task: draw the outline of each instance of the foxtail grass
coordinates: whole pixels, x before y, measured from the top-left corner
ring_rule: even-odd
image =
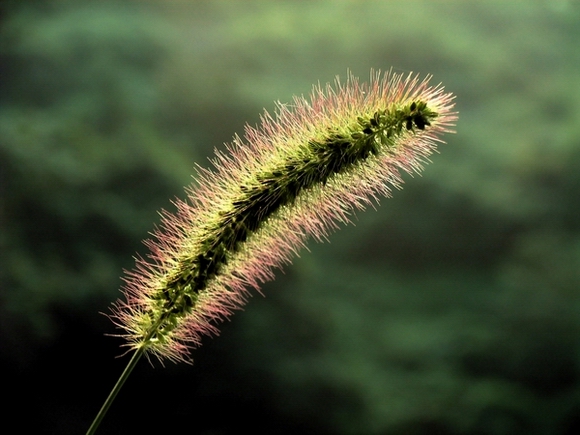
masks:
[[[212,169],[197,168],[194,184],[186,189],[187,199],[177,201],[175,214],[163,212],[160,226],[146,243],[150,251],[148,258],[139,258],[133,271],[126,273],[122,298],[113,307],[111,318],[121,330],[132,358],[88,432],[93,433],[131,371],[142,356],[154,356],[161,360],[191,361],[190,351],[200,345],[203,336],[218,334],[218,324],[246,303],[251,291],[273,277],[274,270],[289,262],[310,238],[321,241],[343,223],[347,223],[354,212],[374,203],[402,186],[402,173],[419,173],[446,133],[451,132],[457,117],[454,111],[454,97],[440,85],[430,85],[431,76],[421,79],[418,75],[371,72],[370,81],[363,83],[349,74],[344,83],[337,79],[334,85],[315,86],[309,98],[295,97],[291,104],[278,104],[275,114],[263,113],[259,127],[246,127],[244,138],[236,136],[225,152],[216,152]]]

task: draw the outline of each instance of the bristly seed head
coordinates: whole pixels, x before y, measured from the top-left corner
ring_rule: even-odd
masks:
[[[321,241],[356,209],[362,209],[380,196],[390,196],[391,187],[400,188],[402,181],[399,171],[420,172],[422,163],[434,152],[441,133],[449,132],[457,118],[453,108],[453,97],[440,86],[428,86],[429,77],[421,81],[418,76],[371,72],[370,83],[361,83],[350,74],[343,85],[337,78],[335,86],[315,87],[309,101],[297,96],[292,106],[279,105],[275,117],[265,112],[258,128],[247,127],[244,140],[236,137],[226,153],[215,152],[214,170],[198,169],[196,186],[187,189],[189,202],[177,201],[177,214],[163,213],[161,229],[155,232],[155,240],[146,242],[151,251],[150,260],[137,259],[136,270],[127,274],[123,300],[117,301],[111,317],[124,331],[130,348],[143,348],[161,358],[188,361],[189,349],[200,345],[202,335],[218,333],[216,323],[228,317],[244,304],[252,287],[258,289],[261,283],[273,278],[273,269],[287,262],[305,243],[309,236]]]

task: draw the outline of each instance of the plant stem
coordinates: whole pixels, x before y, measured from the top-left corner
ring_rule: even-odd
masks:
[[[86,435],[93,435],[96,431],[111,405],[122,387],[145,351],[145,346],[142,346],[137,349],[115,385],[101,408],[87,432]]]

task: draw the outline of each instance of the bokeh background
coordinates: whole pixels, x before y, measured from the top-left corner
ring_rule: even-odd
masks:
[[[0,358],[3,428],[18,428],[18,433],[77,434],[85,431],[128,360],[121,353],[113,324],[103,315],[119,294],[122,270],[132,268],[134,254],[147,252],[141,243],[159,220],[158,209],[172,210],[171,198],[182,197],[196,163],[209,167],[208,158],[247,123],[256,124],[263,109],[273,111],[275,99],[284,102],[348,71],[367,79],[370,68],[428,74],[457,96],[458,126],[421,177],[407,177],[404,191],[353,218],[355,223],[332,235],[330,243],[312,245],[258,294],[194,354],[194,366],[140,362],[103,423],[99,433],[275,434],[573,434],[580,424],[580,2],[560,0],[514,1],[404,1],[75,1],[5,1],[0,4],[0,256]]]

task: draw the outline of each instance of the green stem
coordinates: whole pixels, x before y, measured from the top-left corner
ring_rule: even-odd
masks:
[[[118,393],[145,351],[145,346],[141,346],[136,350],[128,364],[115,385],[94,420],[87,432],[86,435],[93,435],[96,431]]]

